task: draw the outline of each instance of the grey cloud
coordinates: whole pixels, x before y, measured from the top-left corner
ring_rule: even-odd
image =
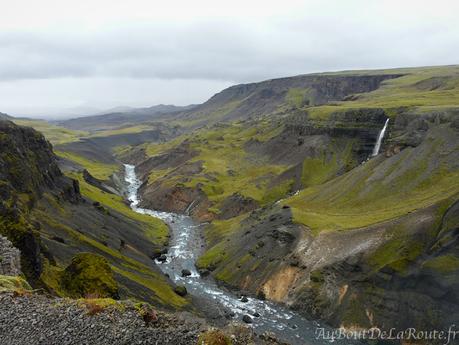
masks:
[[[311,17],[307,20],[278,20],[256,30],[249,26],[227,21],[211,21],[190,25],[145,24],[94,33],[22,32],[3,32],[0,36],[0,80],[28,79],[33,78],[96,77],[155,78],[166,79],[205,79],[241,82],[309,72],[359,67],[364,68],[408,65],[453,63],[459,52],[459,28],[429,24],[404,28],[390,28],[382,30],[376,26],[360,27],[358,23],[347,23],[341,20],[326,22]]]

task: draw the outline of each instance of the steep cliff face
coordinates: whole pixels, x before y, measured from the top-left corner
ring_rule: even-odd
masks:
[[[412,327],[431,329],[447,329],[459,317],[457,307],[459,302],[458,295],[459,246],[457,230],[459,213],[458,202],[450,200],[443,203],[421,210],[380,227],[381,237],[378,244],[364,250],[358,250],[330,264],[326,264],[311,271],[309,280],[297,292],[293,305],[297,308],[306,310],[317,317],[327,319],[337,326],[354,327],[368,327],[377,326],[385,329],[394,328],[401,330]],[[456,195],[452,200],[458,200]]]
[[[0,154],[0,193],[2,197],[0,203],[0,233],[7,236],[23,254],[22,258],[24,271],[32,279],[38,279],[42,269],[42,265],[39,235],[27,218],[30,211],[46,190],[52,190],[56,192],[56,197],[69,202],[76,202],[80,199],[78,182],[63,176],[58,167],[50,145],[41,134],[30,128],[19,127],[8,121],[0,121],[0,146],[2,150]]]
[[[30,128],[17,126],[8,121],[0,121],[0,145],[2,148],[0,155],[0,179],[6,183],[10,184],[11,188],[20,193],[25,192],[40,194],[45,188],[58,188],[63,186],[67,182],[60,171],[57,165],[56,158],[52,152],[51,146],[41,134]]]
[[[113,270],[110,283],[115,279],[120,292],[113,295],[124,298],[133,297],[170,308],[184,308],[190,301],[175,294],[171,283],[159,271],[150,257],[154,251],[162,248],[167,240],[167,226],[160,221],[151,217],[137,216],[123,201],[122,197],[103,190],[102,182],[87,175],[88,183],[83,176],[73,173],[75,179],[65,176],[59,168],[51,146],[40,133],[30,128],[18,126],[8,121],[0,121],[0,218],[0,234],[7,237],[21,252],[21,264],[23,272],[33,287],[45,289],[57,295],[74,297],[92,291],[94,286],[100,285],[97,277],[106,274],[96,260],[86,260],[84,266],[91,275],[77,274],[68,284],[68,267],[79,253],[88,252],[102,256],[106,266]]]

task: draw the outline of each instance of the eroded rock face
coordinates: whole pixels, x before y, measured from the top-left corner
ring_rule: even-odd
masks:
[[[316,317],[327,319],[336,326],[353,327],[374,327],[404,329],[408,327],[446,329],[458,319],[457,307],[459,302],[458,294],[459,284],[457,273],[459,269],[457,231],[459,215],[459,203],[454,203],[444,214],[441,226],[436,229],[435,218],[436,206],[406,216],[399,220],[385,225],[384,236],[380,237],[381,244],[369,250],[364,250],[340,259],[333,263],[311,270],[310,277],[296,294],[294,305],[301,310],[305,310]],[[399,245],[406,253],[402,259],[391,261],[389,250]],[[408,225],[408,234],[404,234],[406,243],[402,242],[392,230]],[[433,229],[439,232],[432,237]],[[384,264],[385,260],[389,260],[389,264]],[[436,243],[429,247],[429,243]]]
[[[238,193],[235,193],[224,200],[220,208],[221,212],[219,216],[220,219],[228,219],[253,210],[257,208],[259,205],[254,199],[246,197]]]
[[[89,170],[84,169],[83,172],[83,177],[86,182],[107,193],[113,194],[117,194],[117,191],[112,187],[104,183],[104,181],[98,179],[92,176],[88,171]]]
[[[398,74],[386,75],[344,76],[307,75],[285,78],[274,79],[258,83],[244,84],[232,86],[215,95],[206,102],[190,111],[187,115],[188,117],[199,116],[203,114],[210,113],[229,103],[234,104],[234,108],[223,117],[224,120],[246,119],[259,114],[268,113],[275,111],[279,104],[283,103],[287,94],[290,89],[299,89],[308,91],[308,98],[303,100],[304,105],[318,105],[325,104],[331,101],[343,100],[352,95],[376,90],[384,80],[393,79],[403,75]]]
[[[18,126],[11,122],[0,120],[0,181],[7,181],[11,184],[13,188],[19,192],[33,192],[40,191],[47,187],[50,188],[56,187],[62,174],[57,165],[56,158],[52,152],[51,144],[45,139],[43,135],[31,128]]]
[[[17,276],[21,274],[20,251],[12,245],[12,243],[6,238],[0,235],[0,275]]]
[[[355,161],[353,165],[345,167],[348,162],[343,162],[343,171],[351,168],[368,158],[371,154],[378,135],[387,117],[383,109],[363,109],[351,110],[333,113],[328,120],[310,119],[307,111],[296,111],[286,119],[285,128],[282,133],[265,143],[249,142],[246,150],[271,157],[271,162],[291,164],[300,164],[304,159],[313,158],[322,158],[336,154],[333,142],[338,143],[338,147],[344,147],[351,144],[351,154],[349,158]]]
[[[148,179],[148,175],[151,171],[155,169],[160,170],[167,169],[176,168],[183,164],[198,154],[190,148],[189,144],[186,141],[181,143],[181,145],[165,153],[151,157],[145,160],[136,166],[136,171],[142,180]]]

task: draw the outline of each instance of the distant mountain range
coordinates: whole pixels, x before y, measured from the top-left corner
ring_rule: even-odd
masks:
[[[156,119],[162,115],[184,111],[193,109],[196,105],[180,106],[159,104],[154,106],[143,108],[136,108],[124,106],[113,108],[103,112],[92,115],[83,116],[67,120],[54,121],[55,124],[71,129],[76,130],[95,131],[111,129],[126,125],[133,125],[147,122]]]

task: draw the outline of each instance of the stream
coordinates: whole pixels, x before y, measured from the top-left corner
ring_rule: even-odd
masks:
[[[356,343],[348,340],[331,340],[317,339],[317,329],[322,328],[331,331],[331,329],[314,321],[308,320],[296,313],[280,305],[270,302],[248,297],[248,301],[244,302],[234,294],[219,287],[211,277],[201,278],[195,266],[195,262],[201,253],[204,244],[201,236],[200,225],[195,223],[189,216],[146,209],[138,207],[139,203],[138,190],[141,184],[135,173],[135,166],[125,164],[125,180],[128,185],[128,198],[131,203],[131,208],[136,212],[156,217],[168,224],[171,230],[171,239],[166,262],[162,263],[156,261],[163,273],[168,274],[171,280],[177,284],[185,286],[189,294],[217,309],[227,308],[233,312],[233,319],[241,321],[244,315],[249,315],[253,321],[251,325],[258,334],[268,331],[274,333],[279,340],[295,345],[338,344],[348,345]],[[182,277],[182,269],[187,269],[191,272],[190,276]]]

